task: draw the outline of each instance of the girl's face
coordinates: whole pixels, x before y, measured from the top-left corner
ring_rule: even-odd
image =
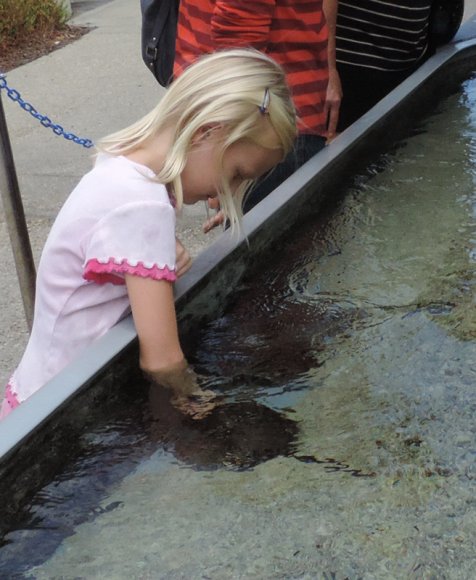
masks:
[[[221,168],[218,160],[223,140],[223,129],[218,127],[204,131],[197,137],[188,156],[186,165],[181,175],[183,191],[183,199],[185,204],[193,204],[199,201],[217,197],[219,187],[223,177],[229,182],[232,191],[236,191],[239,185],[245,181],[257,179],[269,171],[283,159],[283,151],[277,147],[278,141],[273,129],[268,125],[264,128],[270,134],[264,142],[269,143],[269,149],[247,141],[239,141],[232,145],[225,151]]]

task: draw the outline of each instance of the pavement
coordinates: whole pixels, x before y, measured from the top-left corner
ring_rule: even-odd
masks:
[[[140,47],[140,0],[71,0],[73,15],[70,23],[91,27],[90,31],[77,41],[7,73],[7,83],[40,112],[76,135],[94,141],[137,120],[154,106],[164,92],[142,62]],[[64,201],[80,178],[92,167],[91,151],[54,134],[7,97],[3,90],[2,97],[18,179],[36,263],[54,218]],[[0,216],[0,390],[19,360],[28,339],[28,330],[3,210]],[[203,234],[200,229],[205,217],[204,206],[187,206],[178,223],[178,234],[194,257],[217,235]],[[465,20],[476,12],[476,0],[465,0]]]

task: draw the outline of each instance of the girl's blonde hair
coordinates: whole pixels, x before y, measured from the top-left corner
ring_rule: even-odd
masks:
[[[185,70],[170,86],[156,107],[148,114],[132,125],[101,140],[97,146],[98,150],[114,155],[128,154],[165,128],[173,128],[174,134],[171,147],[161,170],[156,177],[158,182],[172,185],[178,209],[183,205],[183,195],[181,177],[194,136],[199,129],[219,124],[227,128],[219,163],[228,147],[240,140],[248,140],[269,149],[269,143],[263,142],[263,117],[267,118],[277,136],[277,147],[283,151],[283,157],[291,151],[296,134],[296,114],[282,68],[275,61],[255,49],[232,49],[213,53],[199,59]],[[233,227],[240,222],[242,199],[251,182],[244,183],[234,194],[224,178],[219,186],[219,204]]]

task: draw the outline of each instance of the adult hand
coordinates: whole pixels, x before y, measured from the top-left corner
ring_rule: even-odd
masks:
[[[343,93],[340,78],[337,69],[333,68],[329,68],[329,78],[326,95],[326,101],[324,106],[324,110],[327,121],[327,141],[330,142],[336,137],[336,133],[339,116],[339,111]]]
[[[192,264],[192,260],[190,255],[186,248],[182,244],[178,238],[176,238],[176,271],[177,277],[181,277],[183,274],[189,270]]]

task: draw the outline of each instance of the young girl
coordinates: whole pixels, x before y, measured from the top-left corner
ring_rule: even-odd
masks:
[[[83,177],[62,208],[49,235],[39,264],[34,321],[31,335],[23,357],[7,386],[0,419],[30,396],[61,370],[84,348],[107,331],[131,310],[140,345],[140,366],[155,383],[171,390],[173,404],[185,413],[199,419],[211,408],[210,393],[200,389],[195,375],[185,359],[179,342],[172,285],[181,271],[177,264],[175,232],[175,210],[186,204],[217,199],[232,227],[239,225],[243,195],[252,182],[273,168],[291,150],[296,132],[295,112],[282,69],[270,58],[255,50],[237,49],[215,53],[201,59],[187,69],[170,87],[156,108],[137,123],[102,140],[97,147],[99,153],[94,168]]]

